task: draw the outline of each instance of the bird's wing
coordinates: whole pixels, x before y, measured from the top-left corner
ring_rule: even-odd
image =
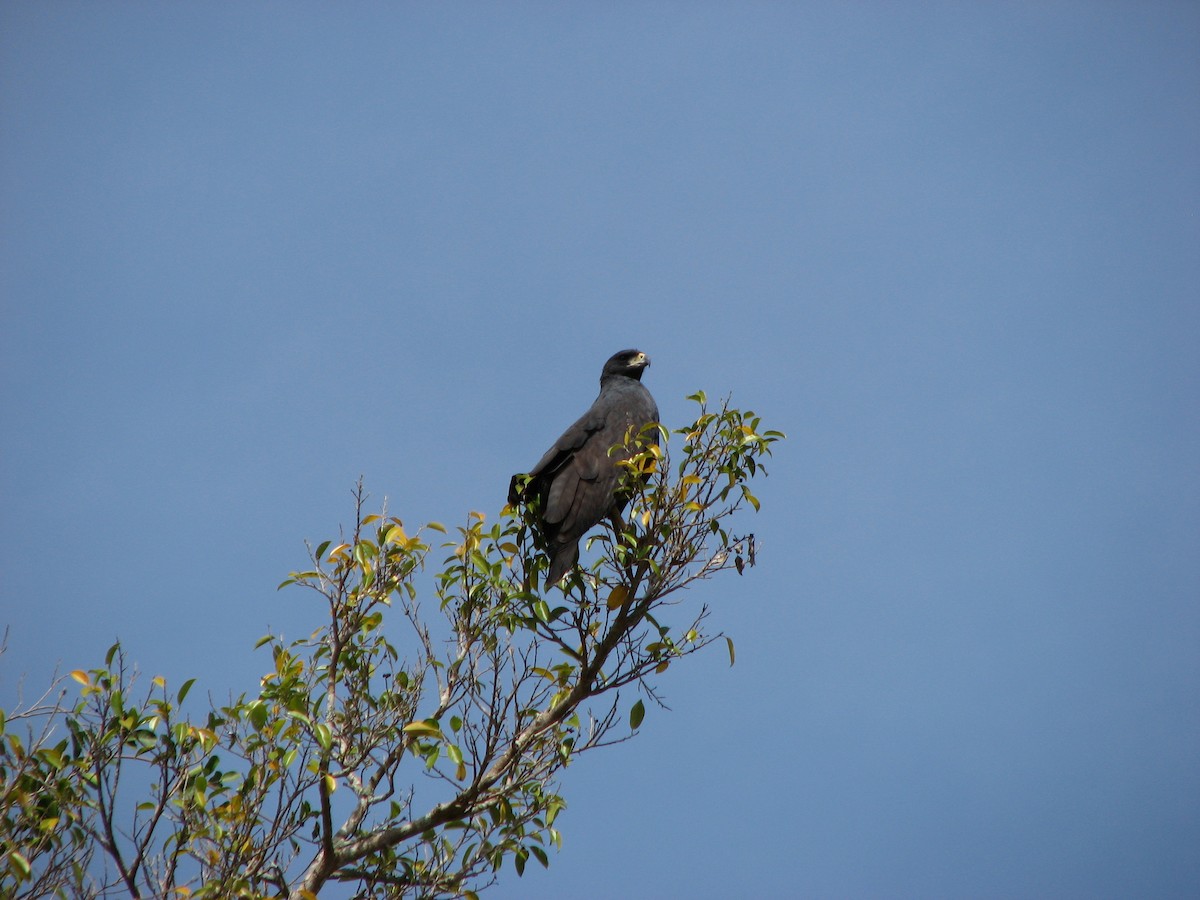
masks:
[[[603,393],[585,415],[565,431],[534,468],[530,476],[547,480],[548,490],[542,515],[546,522],[558,524],[561,531],[570,532],[578,520],[586,520],[594,503],[588,499],[595,491],[597,481],[608,467],[602,464],[607,462],[607,410],[601,401],[605,400]]]
[[[545,492],[541,515],[546,524],[553,525],[560,541],[574,541],[609,513],[620,474],[609,455],[610,449],[625,438],[629,426],[657,420],[657,410],[648,392],[638,384],[630,388],[618,382],[617,386],[604,388],[587,412],[568,428],[543,456],[529,474],[532,483],[539,484]],[[510,500],[516,494],[510,489]]]
[[[588,443],[592,436],[604,429],[607,417],[603,409],[597,409],[602,398],[598,398],[591,408],[560,436],[529,473],[533,477],[546,473],[551,473],[577,451]]]

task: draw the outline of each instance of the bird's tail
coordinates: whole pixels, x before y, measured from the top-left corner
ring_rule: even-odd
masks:
[[[557,585],[575,565],[578,561],[579,555],[579,549],[577,541],[567,544],[561,545],[553,549],[551,559],[551,564],[546,581],[546,586]]]

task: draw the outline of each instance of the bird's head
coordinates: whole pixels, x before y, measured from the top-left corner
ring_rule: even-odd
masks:
[[[644,369],[651,364],[650,358],[644,353],[635,349],[629,349],[615,353],[606,363],[601,374],[601,381],[610,376],[621,375],[640,380]]]

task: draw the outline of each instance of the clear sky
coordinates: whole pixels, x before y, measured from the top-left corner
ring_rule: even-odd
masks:
[[[1200,880],[1200,10],[1194,3],[70,3],[6,1],[0,9],[0,372],[2,376],[0,606],[11,633],[0,676],[3,703],[62,668],[94,666],[117,635],[144,672],[205,683],[216,696],[254,688],[270,661],[250,648],[269,626],[299,637],[320,621],[306,596],[273,588],[348,517],[356,477],[410,524],[500,510],[506,487],[594,397],[601,363],[631,345],[654,358],[645,380],[670,426],[682,424],[695,389],[751,407],[789,435],[761,488],[759,568],[693,592],[738,646],[734,668],[719,646],[665,675],[669,713],[652,708],[637,740],[582,758],[565,775],[564,851],[494,889],[493,898],[966,897],[1197,897]]]

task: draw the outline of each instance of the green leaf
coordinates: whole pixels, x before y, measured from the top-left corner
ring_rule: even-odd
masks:
[[[332,743],[332,733],[328,725],[324,723],[319,723],[314,726],[314,736],[322,750],[326,752],[330,750]]]
[[[638,700],[631,709],[629,720],[631,729],[637,730],[644,719],[645,710],[643,700]]]
[[[17,872],[19,880],[24,880],[29,878],[31,873],[31,868],[29,862],[22,854],[15,850],[11,850],[8,855],[8,859],[11,866]]]
[[[177,694],[177,703],[182,704],[189,692],[196,679],[189,679],[182,684]]]
[[[436,738],[440,738],[442,735],[440,728],[436,723],[418,720],[403,726],[402,731],[405,733],[417,736],[424,736]]]
[[[261,731],[267,722],[268,716],[268,710],[266,704],[261,701],[255,701],[247,707],[246,714],[249,721],[256,731]]]

